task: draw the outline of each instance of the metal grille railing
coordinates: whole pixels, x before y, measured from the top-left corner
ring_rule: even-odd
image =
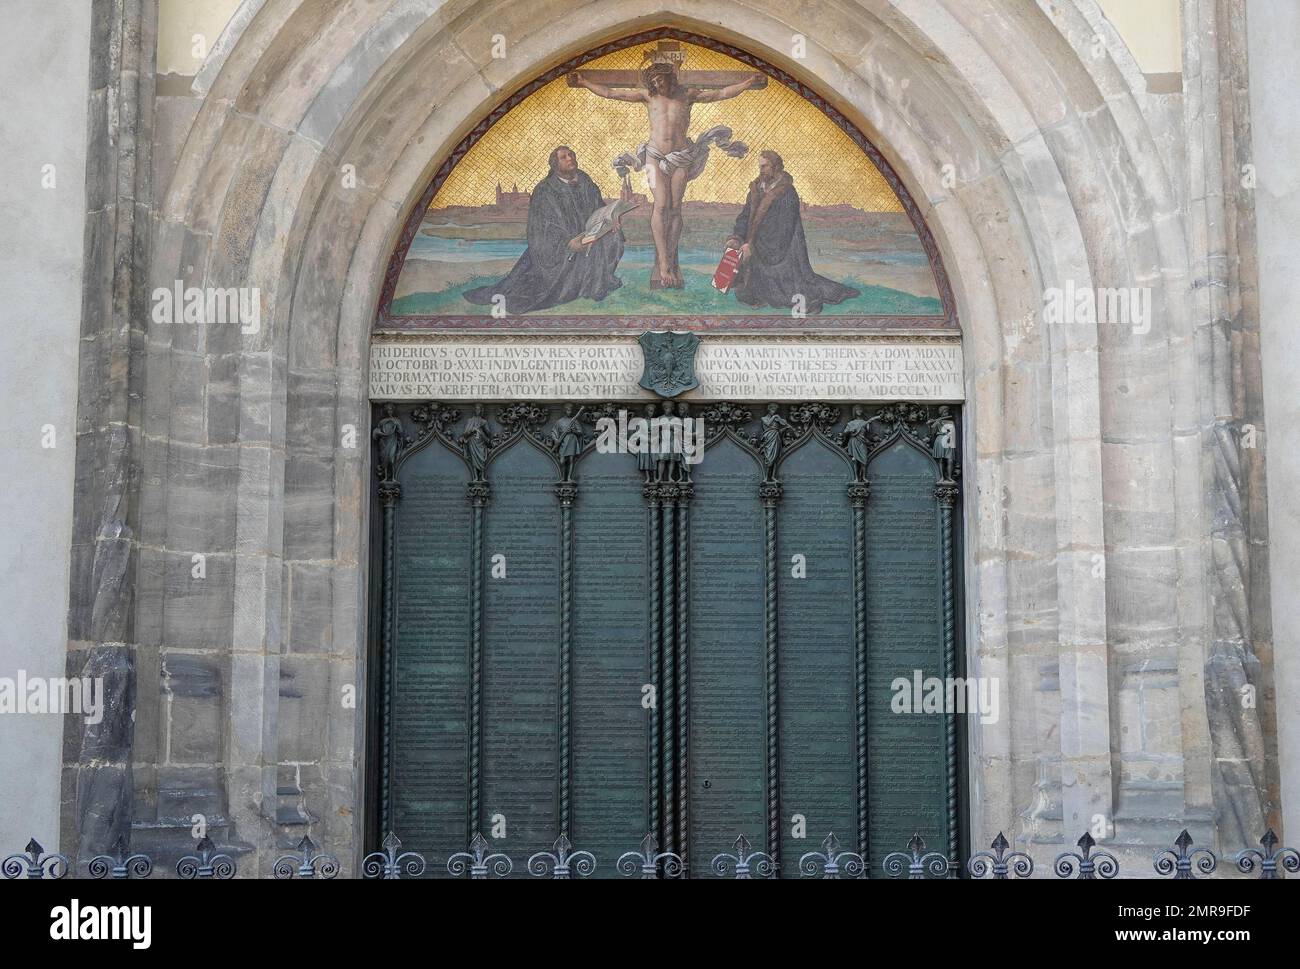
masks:
[[[927,848],[925,840],[916,833],[902,850],[886,854],[879,867],[884,877],[914,880],[964,877],[993,880],[1032,877],[1036,863],[1025,852],[1013,851],[1001,831],[988,848],[974,853],[964,863]],[[1058,879],[1114,879],[1120,872],[1120,861],[1086,833],[1076,841],[1078,850],[1058,853],[1049,871]],[[856,879],[868,876],[868,863],[859,853],[843,849],[835,834],[829,833],[818,850],[803,854],[796,865],[801,878]],[[527,874],[538,878],[563,879],[590,877],[600,866],[593,852],[576,849],[565,834],[559,835],[550,851],[537,852],[526,860]],[[1181,832],[1171,846],[1155,851],[1151,864],[1156,876],[1188,879],[1215,874],[1220,860],[1211,849],[1195,848],[1187,830]],[[1239,873],[1277,880],[1280,871],[1300,873],[1300,851],[1280,844],[1271,828],[1255,847],[1237,853],[1230,859]],[[621,876],[648,879],[678,879],[687,875],[687,867],[675,852],[660,852],[655,837],[647,834],[637,850],[625,852],[612,863]],[[767,852],[755,850],[743,832],[728,850],[714,855],[707,869],[716,877],[741,880],[776,877],[780,869]],[[475,879],[504,878],[514,872],[514,862],[505,852],[497,852],[483,834],[476,834],[465,851],[452,854],[445,862],[447,874]],[[62,879],[74,874],[74,866],[66,855],[48,852],[33,838],[22,852],[11,854],[0,863],[0,875],[7,879]],[[390,831],[379,850],[364,857],[360,874],[367,879],[419,878],[430,866],[420,852],[402,850],[402,842]],[[273,879],[334,879],[341,867],[336,856],[320,851],[310,837],[303,837],[292,853],[279,857],[272,867]],[[119,837],[111,854],[96,855],[85,864],[88,878],[145,879],[154,872],[154,861],[144,853],[132,853],[125,837]],[[238,872],[236,860],[204,836],[173,868],[181,879],[230,879]]]

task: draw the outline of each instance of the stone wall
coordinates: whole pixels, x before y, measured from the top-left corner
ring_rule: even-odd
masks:
[[[1253,325],[1252,200],[1233,187],[1246,136],[1242,6],[1227,0],[1184,0],[1182,77],[1150,83],[1094,0],[688,0],[538,3],[413,0],[244,0],[191,82],[150,83],[151,4],[103,0],[95,8],[106,22],[127,24],[103,82],[138,113],[136,139],[102,146],[103,167],[91,164],[91,194],[117,206],[116,232],[87,254],[112,269],[114,302],[92,306],[104,276],[88,285],[87,325],[104,337],[83,369],[69,667],[108,670],[135,725],[68,738],[64,842],[86,854],[134,816],[155,851],[186,842],[194,813],[260,870],[310,822],[313,838],[355,863],[360,851],[364,707],[343,702],[349,687],[365,697],[367,451],[343,442],[369,439],[365,367],[380,284],[404,218],[444,156],[492,107],[536,74],[583,50],[649,26],[674,25],[745,47],[820,91],[880,147],[922,208],[954,284],[966,351],[968,668],[1004,680],[1004,718],[971,732],[972,830],[986,844],[998,830],[1041,857],[1101,824],[1117,854],[1143,859],[1186,821],[1198,843],[1232,851],[1277,813],[1262,450],[1241,447],[1241,424],[1262,420]],[[258,288],[260,328],[155,321],[147,295],[180,279],[187,286]],[[1153,309],[1149,331],[1106,323],[1045,324],[1040,310],[1048,288],[1149,287]],[[1238,703],[1243,685],[1259,691],[1257,708]],[[491,57],[496,34],[507,38],[507,57]]]
[[[7,508],[0,527],[3,564],[0,568],[0,676],[15,685],[19,678],[61,678],[67,652],[68,546],[71,540],[84,228],[90,14],[86,3],[64,0],[46,5],[11,5],[0,38],[0,83],[7,95],[0,137],[0,210],[5,213],[6,231],[0,245],[0,487]],[[51,713],[17,713],[6,710],[0,717],[0,845],[3,855],[22,847],[33,836],[52,851],[59,843],[59,810],[61,717]]]
[[[1256,259],[1259,266],[1258,320],[1263,376],[1263,409],[1268,415],[1269,449],[1268,484],[1268,531],[1259,533],[1256,543],[1271,560],[1272,600],[1277,695],[1284,698],[1300,688],[1300,507],[1294,498],[1300,491],[1300,400],[1294,391],[1300,378],[1300,307],[1294,283],[1300,276],[1300,121],[1295,108],[1295,92],[1300,86],[1300,70],[1294,54],[1294,39],[1300,36],[1300,8],[1283,0],[1267,0],[1250,4],[1249,39],[1249,103],[1255,130],[1265,134],[1253,141],[1249,161],[1257,178],[1258,224]],[[1300,829],[1300,718],[1283,703],[1277,720],[1283,823],[1292,835]]]

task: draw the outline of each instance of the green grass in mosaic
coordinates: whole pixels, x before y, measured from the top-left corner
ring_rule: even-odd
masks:
[[[711,286],[709,275],[683,267],[686,288],[679,290],[649,290],[644,283],[628,278],[634,274],[645,277],[645,270],[639,269],[620,273],[625,285],[601,301],[581,299],[546,310],[534,312],[529,316],[621,315],[682,316],[713,315],[787,315],[790,309],[774,307],[751,307],[739,302],[734,293],[722,294]],[[861,295],[838,305],[826,306],[820,316],[915,316],[938,315],[942,313],[941,301],[932,297],[920,297],[887,287],[869,286],[846,278],[844,283],[860,290]],[[463,291],[494,283],[498,277],[476,277],[466,282],[435,293],[413,293],[393,301],[392,313],[397,316],[490,315],[490,307],[471,304],[462,298]]]

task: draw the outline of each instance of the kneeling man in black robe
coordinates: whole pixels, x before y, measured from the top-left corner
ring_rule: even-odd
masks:
[[[527,225],[527,248],[509,274],[497,283],[465,291],[464,296],[471,304],[492,304],[494,296],[503,296],[505,314],[514,315],[549,308],[581,298],[601,300],[623,284],[614,274],[625,247],[621,228],[615,228],[588,245],[582,245],[583,230],[590,215],[604,204],[601,192],[592,179],[577,167],[576,154],[566,146],[557,147],[550,155],[550,173],[535,187],[530,200]]]
[[[802,295],[804,312],[818,314],[825,304],[835,304],[860,295],[859,291],[817,274],[811,267],[801,215],[800,200],[790,175],[784,170],[783,161],[775,151],[765,150],[760,154],[759,177],[750,183],[747,199],[726,246],[741,250],[741,263],[734,287],[738,300],[749,305],[792,308],[795,295]]]

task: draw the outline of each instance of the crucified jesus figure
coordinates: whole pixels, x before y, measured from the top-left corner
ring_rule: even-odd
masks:
[[[650,127],[649,139],[635,152],[622,155],[614,163],[621,171],[646,169],[653,198],[651,226],[656,252],[655,267],[651,277],[651,288],[682,288],[684,284],[678,265],[678,245],[682,230],[682,205],[687,183],[699,175],[707,161],[710,145],[714,145],[733,157],[743,157],[748,148],[743,143],[731,141],[732,130],[722,125],[711,128],[694,141],[687,136],[693,104],[731,99],[748,90],[763,87],[767,78],[761,73],[746,74],[726,85],[684,86],[679,83],[675,66],[660,60],[639,73],[640,86],[602,83],[580,71],[569,74],[568,85],[587,89],[602,98],[646,104]],[[710,79],[721,72],[687,72],[703,74]],[[599,72],[619,75],[633,72]]]

